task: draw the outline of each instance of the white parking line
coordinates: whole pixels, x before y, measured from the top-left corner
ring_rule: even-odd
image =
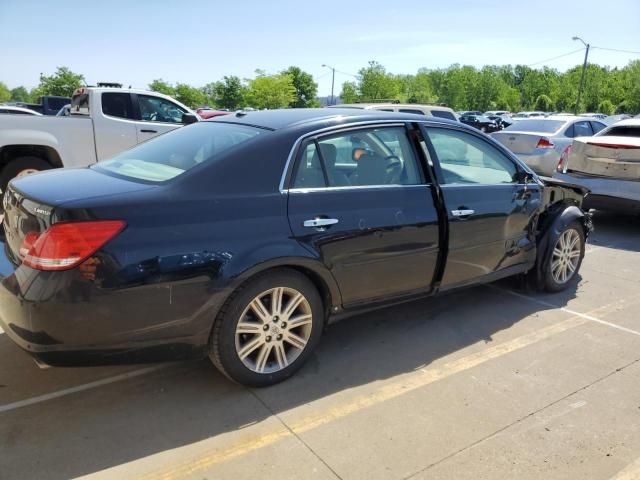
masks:
[[[635,335],[640,336],[640,331],[633,330],[592,316],[575,311],[569,308],[559,306],[543,300],[523,294],[519,293],[493,285],[486,285],[487,287],[505,292],[513,296],[528,300],[535,303],[552,308],[561,310],[567,313],[598,323]]]
[[[168,364],[162,364],[140,369],[111,377],[53,392],[43,395],[3,405],[0,405],[0,413],[2,413],[24,407],[54,399],[102,386],[136,377],[157,371],[166,367]]]

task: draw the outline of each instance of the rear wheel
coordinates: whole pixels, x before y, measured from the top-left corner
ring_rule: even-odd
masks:
[[[23,157],[18,157],[10,161],[2,170],[0,174],[0,188],[4,194],[9,183],[13,178],[17,178],[41,171],[51,169],[52,167],[48,162],[38,157],[28,156]]]
[[[259,276],[243,286],[227,301],[215,323],[210,342],[209,356],[216,367],[229,378],[244,385],[258,387],[272,385],[288,378],[300,368],[309,357],[319,341],[324,323],[322,300],[315,287],[305,276],[296,271],[283,269]]]
[[[583,259],[585,250],[585,240],[584,231],[579,222],[573,221],[562,230],[547,260],[544,276],[543,285],[544,289],[550,292],[558,292],[565,289],[575,280]]]

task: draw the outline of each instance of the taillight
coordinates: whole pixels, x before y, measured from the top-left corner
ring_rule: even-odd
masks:
[[[547,138],[542,136],[537,144],[536,148],[553,148],[555,147],[554,143]]]
[[[564,149],[560,157],[556,170],[557,172],[566,173],[566,172],[568,165],[568,157],[570,152],[572,148],[572,144],[570,144]]]
[[[592,145],[593,146],[609,148],[618,149],[639,149],[640,147],[640,146],[627,144],[613,144],[605,143],[591,142],[587,142],[588,145]]]
[[[63,270],[75,267],[92,255],[100,248],[124,229],[127,224],[123,221],[109,221],[68,222],[56,223],[40,235],[31,232],[25,236],[20,250],[21,256],[24,251],[23,264],[39,270]]]

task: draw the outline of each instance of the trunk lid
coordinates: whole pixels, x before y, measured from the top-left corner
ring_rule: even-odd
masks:
[[[597,136],[595,137],[584,137],[575,139],[568,157],[567,170],[593,175],[629,180],[640,180],[640,138],[634,137],[610,136]]]
[[[517,154],[529,154],[533,153],[541,139],[544,138],[549,139],[549,137],[543,133],[531,132],[527,132],[504,131],[493,133],[492,136],[494,138],[514,153]]]

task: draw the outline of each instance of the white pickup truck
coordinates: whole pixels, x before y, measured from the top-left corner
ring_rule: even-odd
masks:
[[[110,157],[137,144],[186,124],[198,121],[199,117],[187,107],[170,97],[156,92],[98,86],[77,89],[73,94],[69,117],[0,115],[0,189],[4,192],[9,181],[15,177],[53,168],[85,166]]]

